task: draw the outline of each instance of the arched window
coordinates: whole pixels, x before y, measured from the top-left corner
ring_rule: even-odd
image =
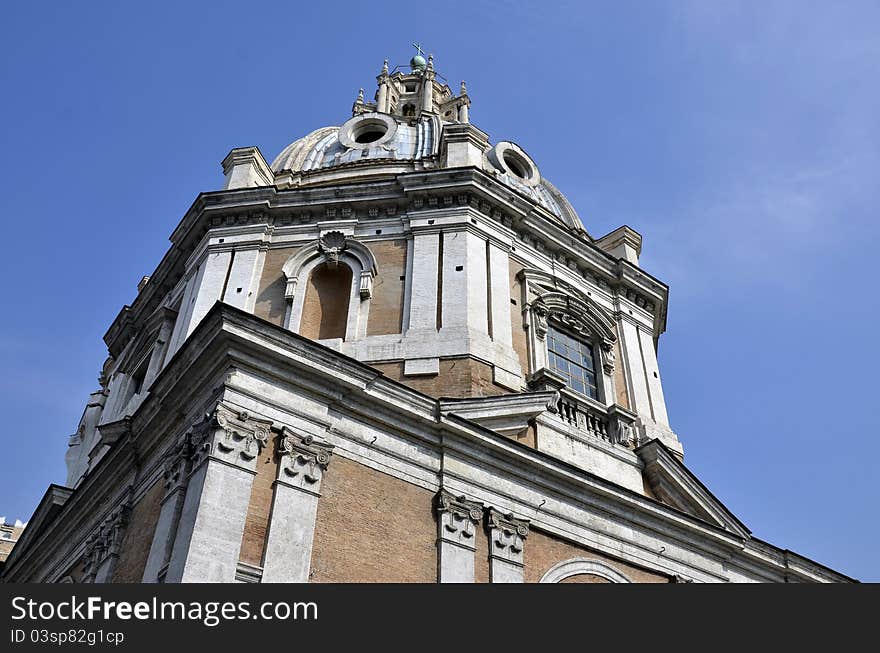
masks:
[[[550,321],[548,325],[547,336],[548,364],[549,368],[564,378],[572,390],[598,400],[600,383],[597,375],[596,348],[591,340],[578,335],[572,335]]]
[[[300,334],[306,337],[319,340],[336,339],[345,339],[353,274],[351,268],[345,263],[324,262],[312,269],[306,288],[300,324]]]
[[[562,291],[548,288],[536,282],[527,274],[526,279],[532,282],[529,287],[530,301],[528,305],[531,331],[533,335],[530,345],[532,369],[537,370],[545,368],[562,377],[566,382],[567,387],[577,393],[605,403],[613,403],[612,382],[611,375],[615,364],[613,349],[616,337],[613,319],[587,296],[568,286]]]

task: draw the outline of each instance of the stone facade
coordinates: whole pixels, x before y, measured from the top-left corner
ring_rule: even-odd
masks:
[[[224,191],[200,195],[171,235],[172,247],[104,335],[110,353],[69,445],[67,487],[51,486],[2,574],[5,580],[111,582],[725,582],[848,581],[839,573],[755,538],[684,466],[682,446],[668,421],[655,347],[666,326],[668,288],[640,267],[641,236],[626,226],[598,239],[589,234],[572,206],[522,149],[510,141],[494,142],[470,122],[470,99],[463,81],[456,92],[440,81],[430,57],[403,68],[382,67],[373,100],[359,92],[349,120],[339,127],[324,127],[290,144],[270,166],[256,147],[234,149],[224,160]]]

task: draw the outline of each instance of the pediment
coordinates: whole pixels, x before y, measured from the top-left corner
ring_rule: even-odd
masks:
[[[6,562],[6,569],[10,568],[11,564],[30,547],[31,543],[36,540],[58,515],[74,491],[70,488],[52,484],[47,490],[22,533]]]
[[[658,500],[692,516],[744,537],[750,537],[750,530],[712,494],[694,474],[664,445],[656,438],[634,450],[644,464],[644,474],[650,488]]]

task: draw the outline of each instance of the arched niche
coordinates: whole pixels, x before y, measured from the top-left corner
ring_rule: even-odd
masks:
[[[575,558],[558,563],[549,569],[538,582],[543,583],[559,583],[568,578],[583,575],[597,576],[613,583],[631,583],[632,581],[616,569],[600,561],[583,558]]]
[[[323,270],[344,264],[351,272],[351,277],[345,328],[343,340],[352,341],[365,336],[373,281],[377,273],[376,259],[368,247],[338,231],[331,231],[323,234],[314,245],[305,247],[287,261],[282,268],[286,280],[285,299],[287,304],[284,327],[300,334],[310,277],[316,269]]]

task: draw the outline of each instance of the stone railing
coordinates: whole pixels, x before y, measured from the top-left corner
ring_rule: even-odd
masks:
[[[587,397],[581,395],[561,387],[555,411],[561,420],[587,434],[610,443],[628,447],[636,447],[635,415],[623,407],[616,405],[607,407]]]
[[[570,390],[565,385],[565,380],[551,370],[543,369],[531,377],[530,386],[535,390],[555,390],[558,394],[554,412],[563,422],[592,437],[603,440],[609,443],[631,448],[638,445],[636,423],[637,416],[625,408],[618,405],[606,406],[595,400]]]

